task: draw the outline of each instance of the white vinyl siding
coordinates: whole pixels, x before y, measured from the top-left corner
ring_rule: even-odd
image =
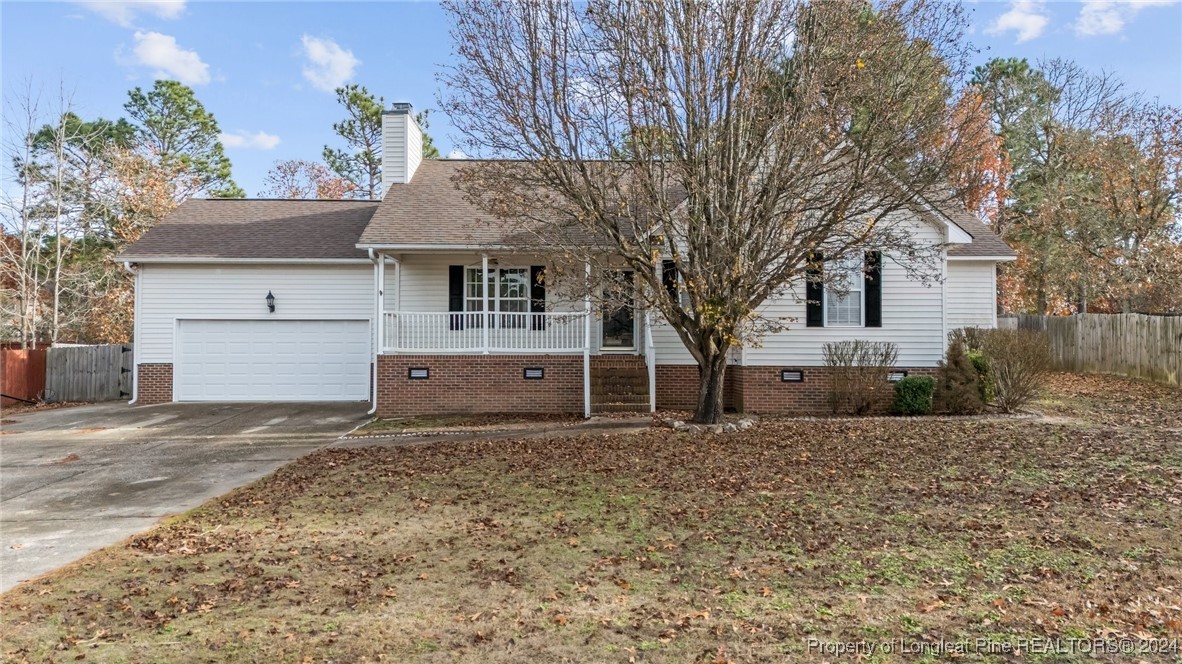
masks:
[[[763,315],[780,321],[788,326],[786,330],[764,336],[757,347],[744,348],[742,355],[744,366],[819,366],[823,365],[822,346],[827,342],[854,339],[895,342],[899,348],[899,366],[921,367],[934,366],[942,358],[944,341],[942,284],[938,283],[925,284],[909,279],[904,270],[889,254],[883,256],[882,277],[882,327],[806,327],[805,287],[803,281],[796,283],[794,290],[769,300],[759,309]],[[917,240],[929,243],[943,243],[943,232],[916,218],[913,225]]]
[[[398,311],[424,313],[448,311],[448,266],[461,265],[470,268],[480,268],[480,254],[404,254],[399,256],[402,262],[401,279],[395,274],[394,263],[390,262],[385,267],[385,311]],[[561,297],[561,288],[546,284],[546,312],[583,312],[583,300],[575,301]],[[530,280],[530,266],[538,265],[545,266],[548,261],[537,256],[513,256],[509,259],[498,255],[498,264],[506,269],[520,268],[526,281]],[[520,305],[509,307],[504,311],[517,311],[528,302],[531,290],[526,288]],[[465,297],[480,301],[480,294],[474,294],[479,284],[474,284],[471,292],[465,284]],[[469,280],[469,271],[465,268],[465,281]],[[495,300],[493,292],[489,292],[489,300]]]
[[[382,144],[383,148],[382,169],[382,189],[383,195],[390,185],[410,182],[422,159],[422,135],[416,121],[407,114],[383,113],[382,118]]]
[[[139,293],[140,319],[137,326],[139,338],[135,339],[137,363],[173,363],[177,319],[349,320],[369,320],[373,318],[374,301],[374,276],[372,263],[326,265],[182,265],[142,264]],[[269,291],[276,296],[276,312],[267,312],[265,297]]]
[[[696,361],[686,347],[675,329],[665,321],[664,317],[654,311],[652,333],[656,359],[658,364],[665,365],[697,365]]]
[[[996,264],[991,261],[969,261],[953,260],[948,263],[947,291],[948,325],[949,330],[965,327],[994,327],[996,306],[995,289],[995,274]]]

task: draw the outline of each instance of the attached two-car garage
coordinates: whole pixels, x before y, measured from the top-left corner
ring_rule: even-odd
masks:
[[[369,398],[370,372],[370,322],[360,320],[179,320],[174,378],[175,399],[179,401],[363,401]]]

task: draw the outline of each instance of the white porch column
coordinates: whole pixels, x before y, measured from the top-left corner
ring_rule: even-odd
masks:
[[[585,261],[585,286],[586,290],[585,301],[585,324],[583,370],[585,417],[589,418],[591,414],[591,388],[590,365],[591,331],[592,333],[591,316],[592,310],[590,289],[591,281],[591,268],[590,261]]]
[[[646,307],[644,318],[644,342],[649,388],[649,398],[650,412],[656,412],[656,365],[655,348],[651,332],[652,328],[652,321],[651,310]]]
[[[488,254],[482,254],[482,309],[483,324],[482,327],[482,340],[483,354],[489,354],[490,350],[489,337],[489,326],[491,322],[491,317],[489,314],[489,303]]]

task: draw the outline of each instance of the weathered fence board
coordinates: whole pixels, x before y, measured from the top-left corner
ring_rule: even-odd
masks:
[[[0,349],[0,393],[15,398],[0,397],[0,405],[5,406],[17,405],[25,401],[39,401],[45,388],[46,364],[46,349],[7,349]]]
[[[1069,371],[1121,374],[1173,385],[1182,385],[1182,317],[1153,316],[1141,314],[1084,314],[1066,317],[1019,316],[1018,326],[1022,329],[1041,330],[1047,332],[1056,368]]]
[[[107,401],[125,398],[130,394],[129,373],[127,369],[130,365],[130,346],[116,344],[96,346],[62,346],[49,349],[46,362],[45,401],[50,402],[77,401]]]

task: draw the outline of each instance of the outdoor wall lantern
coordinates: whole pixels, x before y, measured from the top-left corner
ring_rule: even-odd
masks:
[[[275,312],[275,297],[271,291],[269,291],[266,297],[266,301],[269,312]]]

